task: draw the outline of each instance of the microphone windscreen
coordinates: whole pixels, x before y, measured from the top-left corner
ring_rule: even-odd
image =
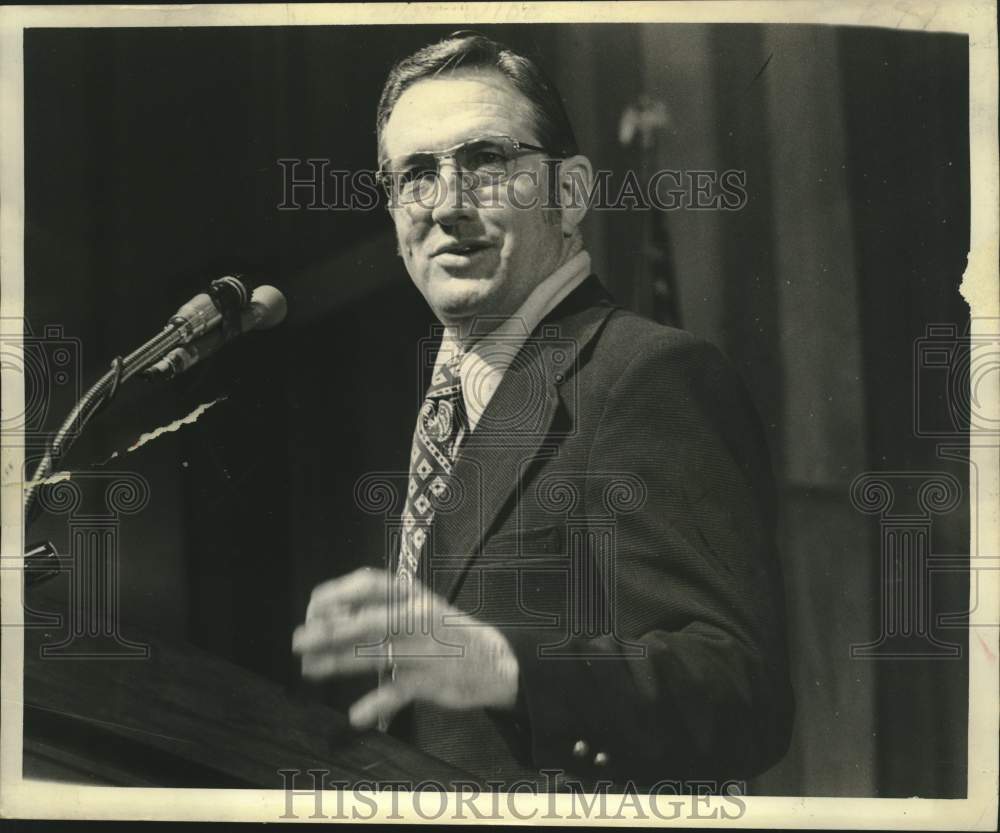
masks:
[[[269,329],[281,323],[287,315],[287,302],[283,294],[275,287],[268,285],[261,285],[254,289],[250,300],[254,322],[253,329]]]

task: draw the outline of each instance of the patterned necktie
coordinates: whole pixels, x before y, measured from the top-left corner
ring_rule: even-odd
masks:
[[[417,419],[411,451],[408,490],[402,518],[402,529],[396,577],[398,582],[408,584],[417,575],[423,550],[427,544],[437,502],[447,495],[453,465],[459,444],[467,429],[460,374],[461,354],[456,354],[436,370]]]

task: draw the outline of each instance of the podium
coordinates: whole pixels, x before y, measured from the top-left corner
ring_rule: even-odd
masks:
[[[65,609],[66,585],[59,580],[28,590],[27,606],[46,615],[26,616],[24,671],[24,777],[100,785],[190,788],[233,788],[284,789],[288,770],[301,772],[295,784],[309,783],[308,769],[323,771],[323,782],[367,783],[432,780],[447,785],[456,780],[473,781],[467,774],[380,732],[356,732],[340,712],[286,692],[282,687],[232,663],[190,645],[166,642],[130,624],[127,631],[132,648],[114,656],[87,655],[86,642],[76,642],[74,654],[59,651],[60,629],[48,612]]]

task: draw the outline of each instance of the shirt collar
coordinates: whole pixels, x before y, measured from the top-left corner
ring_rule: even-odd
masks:
[[[486,319],[478,320],[471,325],[474,336],[479,328],[485,333],[474,341],[462,358],[459,371],[462,381],[463,398],[471,430],[474,430],[507,370],[526,340],[542,320],[551,311],[589,276],[591,267],[590,255],[585,251],[580,251],[546,278],[537,286],[514,314],[500,321]],[[436,359],[435,370],[461,350],[453,329],[446,328]]]

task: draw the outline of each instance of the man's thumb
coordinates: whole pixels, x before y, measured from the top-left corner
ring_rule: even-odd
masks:
[[[356,729],[365,729],[374,727],[378,722],[380,715],[388,721],[402,708],[410,701],[410,696],[398,683],[385,683],[364,696],[352,705],[349,711],[349,719],[352,726]]]

